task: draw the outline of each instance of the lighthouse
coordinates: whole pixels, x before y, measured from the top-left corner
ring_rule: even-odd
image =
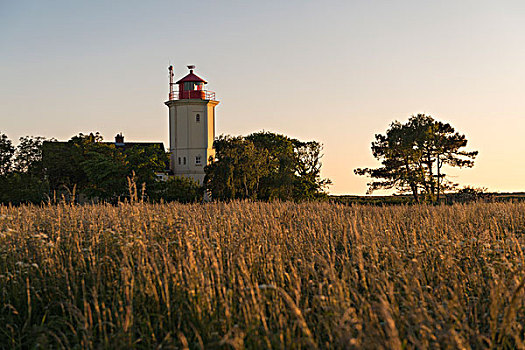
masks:
[[[220,103],[215,98],[215,93],[205,89],[206,81],[194,73],[195,66],[188,66],[189,72],[186,76],[174,83],[173,67],[169,66],[170,87],[169,98],[165,103],[169,109],[169,134],[170,168],[176,176],[183,176],[192,178],[202,185],[205,175],[204,168],[208,163],[209,159],[215,155],[213,144],[215,137],[215,107]],[[179,91],[174,91],[177,85]]]

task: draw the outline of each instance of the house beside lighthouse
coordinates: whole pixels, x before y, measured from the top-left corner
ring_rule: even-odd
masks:
[[[220,103],[215,98],[215,93],[205,89],[206,81],[194,73],[194,66],[188,66],[189,73],[178,81],[174,82],[173,66],[169,66],[170,87],[169,98],[165,103],[169,109],[169,137],[170,169],[175,176],[183,176],[191,178],[202,184],[205,176],[204,167],[209,163],[209,158],[215,155],[213,144],[215,137],[215,107]],[[175,84],[179,89],[175,92]]]

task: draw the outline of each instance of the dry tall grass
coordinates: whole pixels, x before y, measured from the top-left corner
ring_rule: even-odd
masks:
[[[0,207],[0,347],[13,348],[266,348],[525,348],[525,306],[524,302],[525,204],[500,203],[445,206],[349,207],[324,203],[299,204],[234,202],[229,204],[163,205],[137,204],[78,206],[44,206]]]

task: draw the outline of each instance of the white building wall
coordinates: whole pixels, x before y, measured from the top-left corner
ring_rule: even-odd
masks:
[[[210,156],[214,156],[213,142],[215,138],[215,126],[214,109],[218,102],[206,100],[177,100],[165,102],[169,109],[169,121],[171,164],[171,168],[175,175],[191,177],[201,183],[203,182],[205,174],[204,167],[207,163]],[[196,163],[196,156],[200,156],[200,164]],[[197,122],[197,113],[200,119]]]

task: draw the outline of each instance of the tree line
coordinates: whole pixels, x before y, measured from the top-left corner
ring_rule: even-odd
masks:
[[[21,137],[16,148],[5,134],[0,133],[0,203],[35,203],[63,197],[114,202],[132,197],[131,188],[143,198],[152,201],[178,201],[187,202],[203,200],[205,191],[214,200],[250,199],[255,200],[315,200],[327,198],[327,189],[332,181],[321,177],[322,144],[315,141],[302,141],[283,135],[262,131],[243,136],[220,136],[214,141],[215,154],[204,168],[206,174],[203,186],[188,178],[170,176],[167,181],[159,181],[157,175],[168,170],[169,154],[157,144],[125,147],[117,147],[112,143],[103,142],[100,133],[80,134],[65,142],[58,142],[40,137]],[[368,183],[368,194],[380,189],[394,189],[400,194],[411,194],[414,202],[439,202],[443,194],[457,189],[457,185],[448,179],[445,167],[472,167],[478,151],[465,151],[467,139],[450,125],[425,114],[416,114],[405,123],[397,121],[391,123],[385,134],[376,134],[371,146],[372,154],[382,165],[377,168],[356,168],[353,173],[369,177],[373,180]]]
[[[133,187],[137,187],[138,196],[151,201],[174,200],[185,202],[197,201],[202,198],[202,188],[195,182],[186,178],[172,178],[167,181],[158,181],[157,174],[164,171],[169,158],[165,150],[155,145],[148,145],[144,147],[134,147],[120,148],[111,143],[105,143],[100,133],[92,133],[85,135],[81,133],[64,142],[29,136],[20,138],[19,144],[16,148],[5,134],[0,134],[0,202],[16,204],[25,203],[36,203],[66,199],[75,201],[98,201],[115,202],[131,198]]]
[[[203,199],[206,190],[214,200],[252,199],[263,200],[301,200],[325,198],[327,194],[325,190],[330,181],[320,177],[322,145],[314,141],[305,142],[269,132],[259,132],[243,137],[220,136],[215,142],[216,155],[205,168],[206,176],[203,186],[186,177],[170,176],[167,181],[160,181],[157,175],[165,173],[168,168],[169,154],[156,144],[124,147],[118,147],[113,143],[104,142],[100,133],[81,134],[74,136],[66,142],[59,142],[38,137],[22,137],[16,148],[5,134],[0,133],[0,202],[18,204],[62,200],[119,202],[138,195],[143,199],[156,202],[165,201],[195,202]]]

